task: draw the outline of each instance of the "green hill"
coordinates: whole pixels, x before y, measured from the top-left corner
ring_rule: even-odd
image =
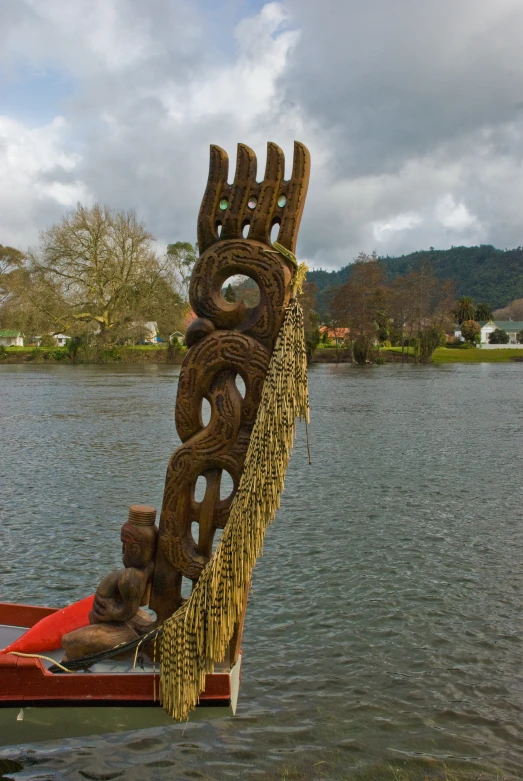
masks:
[[[452,278],[456,283],[456,297],[469,296],[475,301],[488,303],[492,309],[502,308],[515,299],[523,297],[523,247],[510,250],[499,250],[490,245],[483,245],[471,247],[453,247],[447,250],[438,250],[420,251],[399,257],[384,257],[380,258],[391,279],[415,269],[426,259],[431,265],[437,277],[443,280]],[[323,314],[326,308],[323,294],[329,288],[336,287],[347,281],[351,272],[351,265],[347,265],[339,270],[330,272],[322,270],[310,271],[306,280],[315,283],[318,291],[318,310]]]

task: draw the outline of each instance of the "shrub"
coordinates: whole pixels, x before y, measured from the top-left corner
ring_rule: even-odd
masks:
[[[62,348],[58,348],[54,350],[53,350],[51,354],[54,360],[58,361],[62,361],[66,359],[68,356],[66,351]]]
[[[422,331],[419,338],[419,354],[421,363],[429,363],[435,350],[441,344],[442,336],[442,330],[435,327],[433,327]]]
[[[110,361],[121,361],[121,355],[119,351],[116,347],[111,347],[103,351],[103,359]]]
[[[471,343],[476,341],[480,335],[480,326],[476,321],[471,319],[472,320],[465,320],[461,325],[461,330],[462,334],[466,341]]]
[[[76,362],[77,354],[81,344],[81,338],[78,336],[73,336],[67,343],[67,354],[71,362]]]
[[[506,331],[502,329],[496,328],[493,332],[489,334],[489,344],[509,344],[510,338]]]
[[[368,362],[371,362],[375,359],[376,351],[374,344],[374,340],[371,336],[362,334],[362,335],[357,336],[353,343],[353,356],[356,363],[363,365]]]
[[[0,345],[0,360],[6,358],[7,356],[7,352],[4,345]]]
[[[173,339],[171,343],[168,345],[167,352],[167,362],[174,363],[181,363],[181,358],[184,352],[184,347],[178,339]]]

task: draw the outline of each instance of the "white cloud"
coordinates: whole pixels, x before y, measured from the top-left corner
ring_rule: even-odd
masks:
[[[435,209],[435,215],[444,227],[460,231],[479,227],[478,221],[476,217],[470,213],[466,205],[462,202],[456,203],[453,194],[449,193],[438,200]]]
[[[0,225],[0,233],[3,244],[12,244],[24,248],[36,239],[38,229],[46,227],[45,219],[60,216],[63,206],[73,206],[79,199],[88,202],[90,197],[85,185],[73,177],[81,156],[67,149],[67,124],[62,117],[57,117],[49,124],[39,128],[27,128],[10,118],[0,116]]]
[[[422,218],[418,213],[412,212],[399,214],[387,220],[380,221],[373,224],[373,233],[377,242],[384,243],[388,240],[391,234],[410,230],[422,222]]]

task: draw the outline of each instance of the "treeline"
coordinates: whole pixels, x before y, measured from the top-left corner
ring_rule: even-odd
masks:
[[[58,223],[42,233],[38,247],[24,252],[14,248],[0,246],[0,327],[21,330],[30,344],[32,337],[62,332],[78,340],[93,340],[105,345],[139,340],[144,331],[144,323],[157,322],[159,333],[168,338],[170,333],[183,329],[183,321],[188,309],[188,282],[196,257],[196,248],[189,243],[179,242],[168,246],[166,254],[159,253],[154,238],[133,211],[114,210],[98,204],[89,209],[80,204]]]
[[[435,276],[442,281],[452,279],[455,285],[456,297],[466,296],[486,302],[492,309],[505,307],[514,299],[523,297],[523,247],[510,250],[501,250],[489,245],[470,247],[452,247],[447,250],[435,250],[421,251],[398,257],[382,257],[378,259],[389,281],[418,269],[423,265],[429,264]],[[309,272],[307,279],[317,287],[317,306],[322,319],[328,314],[328,290],[342,285],[348,281],[353,271],[353,263],[337,271],[328,272],[321,270]]]
[[[353,360],[362,364],[375,361],[382,347],[401,345],[403,354],[409,346],[417,362],[429,362],[436,347],[445,344],[456,317],[455,284],[450,280],[442,281],[437,278],[429,264],[424,263],[414,270],[390,280],[379,258],[374,254],[369,256],[361,252],[353,264],[350,276],[344,284],[330,290],[326,298],[329,312],[328,324],[334,329],[349,328],[349,334],[345,344],[352,350]]]

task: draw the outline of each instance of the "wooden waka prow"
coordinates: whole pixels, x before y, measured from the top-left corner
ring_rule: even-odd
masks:
[[[255,153],[245,145],[239,144],[234,182],[228,185],[228,158],[225,150],[211,146],[209,175],[198,219],[198,241],[200,256],[193,270],[190,286],[190,302],[196,316],[186,333],[187,352],[180,373],[176,405],[176,427],[181,443],[168,464],[159,529],[159,540],[150,603],[160,623],[171,616],[183,603],[184,579],[195,584],[212,556],[216,531],[226,527],[232,501],[238,487],[271,355],[291,297],[291,284],[294,273],[293,258],[309,180],[310,158],[307,148],[296,141],[291,179],[284,179],[285,160],[282,150],[272,142],[268,144],[265,174],[261,182],[256,182],[257,164]],[[230,303],[224,299],[222,292],[226,279],[243,274],[255,282],[259,290],[259,302],[249,309],[243,302]],[[233,636],[230,649],[231,664],[236,660],[245,608]],[[224,471],[232,477],[233,493],[223,498],[221,486]],[[206,480],[205,495],[200,502],[195,497],[196,482],[200,476]],[[205,398],[211,406],[210,421],[205,425],[202,420],[202,404]],[[279,225],[276,250],[271,242],[271,233],[275,224]],[[235,381],[240,377],[245,387],[243,397]]]

